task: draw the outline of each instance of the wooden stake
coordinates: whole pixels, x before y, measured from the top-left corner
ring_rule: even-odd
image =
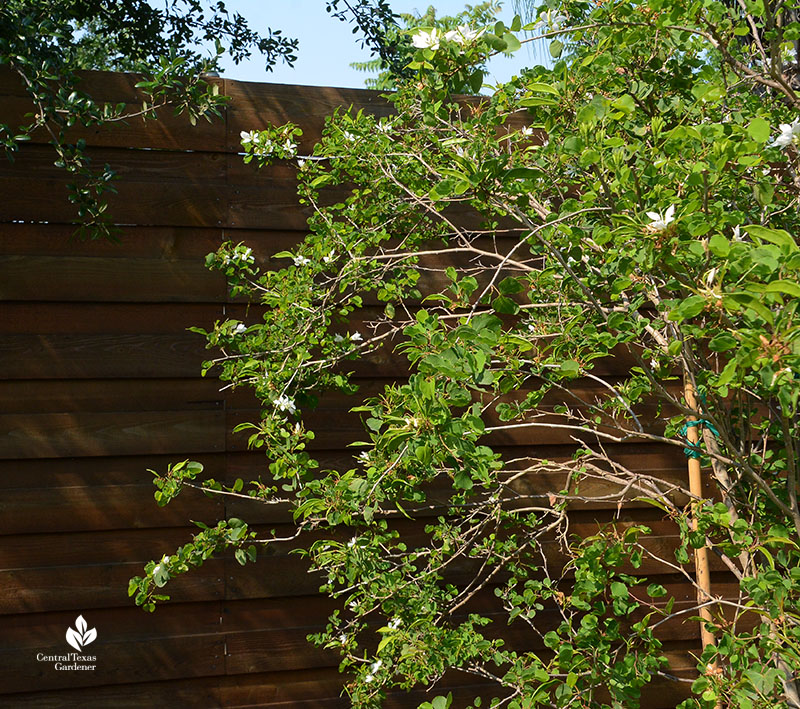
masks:
[[[711,599],[711,587],[707,548],[705,545],[694,552],[697,584],[697,599],[699,604],[705,603]],[[689,456],[688,463],[689,489],[693,496],[697,498],[703,498],[700,458]],[[699,613],[702,619],[701,626],[701,638],[703,650],[707,645],[715,645],[715,638],[713,633],[706,628],[705,622],[713,620],[709,605],[699,608]],[[693,384],[686,376],[684,388],[684,394],[687,406],[693,411],[698,410]],[[690,425],[686,432],[687,441],[691,447],[697,447],[699,440],[699,431],[697,425]],[[692,514],[691,524],[693,531],[697,530],[697,518]],[[696,416],[691,415],[687,418],[689,422],[698,420]]]

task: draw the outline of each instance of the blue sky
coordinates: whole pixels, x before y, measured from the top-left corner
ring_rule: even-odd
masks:
[[[228,58],[223,67],[223,75],[228,78],[249,81],[340,87],[363,88],[366,75],[349,67],[350,62],[369,59],[369,51],[361,48],[356,35],[352,35],[352,26],[331,17],[325,10],[326,0],[228,0],[228,8],[243,15],[255,30],[267,28],[282,29],[287,37],[298,38],[300,43],[297,61],[293,69],[280,64],[269,73],[265,72],[263,63],[259,57],[236,66]],[[490,64],[488,82],[505,81],[531,60],[524,48],[512,57],[495,57]],[[453,15],[463,10],[466,3],[458,0],[438,0],[434,2],[416,2],[412,0],[390,0],[394,12],[424,12],[430,3],[437,7],[437,15]],[[499,16],[509,25],[514,14],[509,1]]]

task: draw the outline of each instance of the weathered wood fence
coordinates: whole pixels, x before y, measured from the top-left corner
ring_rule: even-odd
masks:
[[[107,129],[80,129],[95,163],[110,163],[120,176],[109,209],[121,227],[121,244],[71,239],[73,208],[67,201],[66,178],[44,136],[24,146],[14,163],[0,161],[0,535],[0,705],[18,707],[207,707],[218,706],[344,707],[337,657],[314,648],[304,638],[322,627],[333,606],[317,594],[320,581],[306,572],[301,560],[279,546],[255,565],[243,569],[230,558],[220,558],[169,584],[173,602],[148,615],[134,606],[126,593],[127,580],[147,562],[187,541],[194,528],[188,520],[213,521],[228,514],[278,526],[285,521],[271,509],[186,493],[164,509],[156,507],[148,468],[164,470],[169,461],[200,459],[218,480],[258,475],[264,458],[246,450],[246,437],[229,433],[236,423],[258,416],[257,403],[245,395],[220,393],[218,382],[198,376],[206,353],[203,338],[186,330],[191,325],[205,326],[244,307],[228,299],[223,278],[204,269],[203,258],[224,240],[246,241],[263,260],[301,239],[307,216],[296,203],[292,170],[279,166],[259,172],[241,162],[239,132],[290,120],[304,127],[306,146],[318,138],[324,116],[340,105],[389,112],[375,92],[219,81],[221,92],[232,98],[222,120],[193,127],[166,112],[159,121],[134,121]],[[324,465],[347,464],[346,443],[357,436],[359,421],[341,414],[346,404],[333,397],[312,416],[317,426],[316,453]],[[59,671],[36,656],[69,653],[64,634],[81,613],[99,637],[86,651],[98,657],[93,671]],[[685,460],[658,446],[628,446],[618,454],[639,469],[681,479]],[[675,674],[690,676],[699,646],[697,623],[670,625],[666,647]],[[132,76],[98,72],[85,75],[86,90],[103,100],[140,105]],[[13,123],[31,108],[15,76],[3,71],[0,75],[0,121]],[[633,506],[624,513],[631,521],[646,520],[656,533],[653,543],[669,555],[676,532],[651,511]],[[663,681],[654,684],[645,707],[674,707],[687,686]],[[360,370],[365,390],[378,389],[393,372],[390,358]],[[572,531],[588,533],[612,511],[575,509]],[[567,439],[555,432],[541,434],[535,444],[553,458],[570,453]],[[678,576],[659,579],[681,600],[694,597]],[[454,677],[458,698],[475,696],[474,680]],[[393,706],[416,706],[423,694],[395,697]],[[503,446],[530,447],[519,437],[497,442]]]

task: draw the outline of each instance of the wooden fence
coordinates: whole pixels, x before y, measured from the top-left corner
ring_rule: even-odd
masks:
[[[223,278],[204,269],[203,258],[224,240],[246,241],[262,260],[302,238],[306,215],[296,202],[292,170],[279,166],[258,172],[239,157],[239,132],[290,120],[304,127],[306,147],[318,137],[324,116],[340,105],[387,113],[376,92],[217,81],[231,101],[222,120],[190,128],[186,120],[166,114],[159,120],[80,130],[97,165],[107,162],[121,175],[109,209],[121,227],[121,244],[71,239],[73,208],[67,201],[64,172],[56,168],[44,135],[24,146],[14,163],[0,161],[0,410],[0,707],[85,707],[343,707],[337,656],[312,647],[304,638],[323,627],[332,603],[317,594],[320,582],[280,545],[255,565],[241,569],[231,558],[219,558],[169,584],[173,601],[149,615],[134,607],[126,592],[127,581],[147,563],[188,540],[194,528],[188,520],[211,521],[229,515],[278,526],[286,521],[267,508],[185,493],[165,509],[156,507],[148,468],[164,470],[169,461],[200,459],[216,479],[229,480],[255,474],[265,465],[261,455],[246,451],[246,436],[230,434],[235,423],[259,416],[256,402],[244,394],[223,394],[215,380],[199,378],[200,365],[207,355],[202,337],[186,330],[243,310],[228,299]],[[359,420],[343,415],[345,403],[333,396],[312,417],[317,425],[316,454],[324,466],[350,462],[344,444],[358,436]],[[65,634],[80,613],[99,636],[87,650],[98,657],[94,671],[59,671],[36,656],[68,653]],[[618,453],[641,470],[681,479],[686,461],[658,446],[628,446]],[[672,623],[665,646],[675,674],[690,676],[699,645],[697,624]],[[99,72],[85,74],[86,91],[106,101],[140,104],[131,76]],[[0,75],[0,122],[15,123],[30,107],[16,77],[3,71]],[[647,521],[655,530],[654,543],[669,555],[676,532],[653,512],[632,507],[626,518]],[[644,707],[672,707],[686,692],[686,684],[655,682]],[[378,390],[392,374],[391,362],[376,361],[360,370],[365,390]],[[588,533],[608,512],[588,509],[574,511],[573,531]],[[567,454],[566,440],[552,431],[536,439],[537,448],[554,457]],[[457,706],[477,691],[474,679],[453,677]],[[659,579],[683,602],[690,602],[693,591],[674,576]],[[415,707],[424,694],[393,696],[391,706]],[[496,441],[500,446],[530,447],[519,437]]]

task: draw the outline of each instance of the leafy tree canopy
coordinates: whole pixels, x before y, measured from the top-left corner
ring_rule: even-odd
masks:
[[[207,263],[227,275],[233,292],[265,306],[263,316],[221,320],[206,335],[223,380],[254,391],[263,404],[262,418],[239,427],[268,458],[262,476],[249,482],[206,479],[199,462],[180,462],[155,475],[157,502],[164,505],[186,486],[290,507],[296,529],[289,534],[260,534],[240,518],[202,527],[192,542],[146,566],[128,588],[137,603],[152,611],[169,580],[227,548],[245,565],[263,545],[294,543],[341,605],[313,641],[340,652],[353,706],[379,707],[387,691],[434,683],[453,667],[494,682],[495,704],[511,707],[637,707],[648,683],[674,681],[661,638],[665,627],[700,617],[708,635],[686,707],[800,707],[800,443],[800,215],[800,111],[795,44],[800,36],[795,4],[570,0],[540,7],[533,22],[443,31],[435,26],[413,29],[409,80],[397,80],[394,117],[378,120],[361,112],[337,111],[312,155],[297,155],[297,126],[279,126],[241,136],[248,161],[296,165],[301,199],[312,211],[309,237],[283,257],[285,268],[263,271],[246,244],[225,244]],[[307,449],[315,437],[304,416],[329,389],[357,394],[351,361],[386,366],[401,357],[411,374],[354,403],[365,431],[349,466],[323,467]],[[453,93],[481,86],[487,55],[520,47],[526,31],[548,40],[554,66],[533,66],[486,98],[468,100]],[[708,489],[689,488],[670,471],[645,469],[646,452],[674,453],[680,465],[701,466]],[[710,587],[692,561],[708,552],[719,574]],[[675,596],[667,580],[695,587],[693,599]],[[604,524],[580,524],[570,514],[580,509]],[[546,454],[552,443],[573,446],[574,455]],[[632,505],[638,522],[619,518]]]
[[[76,179],[70,186],[70,200],[76,205],[77,219],[91,237],[108,236],[112,234],[103,194],[112,188],[112,166],[94,167],[82,144],[72,144],[65,135],[72,125],[89,125],[130,119],[125,107],[101,103],[82,92],[77,69],[112,69],[142,72],[145,76],[142,85],[146,99],[136,118],[154,117],[156,108],[172,104],[176,112],[187,113],[190,121],[217,116],[224,99],[201,79],[202,74],[216,69],[220,57],[227,50],[236,62],[256,52],[263,55],[268,71],[279,59],[292,63],[297,42],[284,37],[279,30],[268,30],[265,37],[253,31],[239,14],[230,14],[223,2],[215,2],[207,11],[200,0],[168,0],[162,8],[127,0],[6,0],[0,7],[0,66],[6,66],[19,76],[36,108],[23,125],[0,124],[0,142],[9,158],[35,130],[47,130],[57,155],[56,163],[70,172]],[[200,47],[204,42],[216,46],[216,54],[210,55]]]

